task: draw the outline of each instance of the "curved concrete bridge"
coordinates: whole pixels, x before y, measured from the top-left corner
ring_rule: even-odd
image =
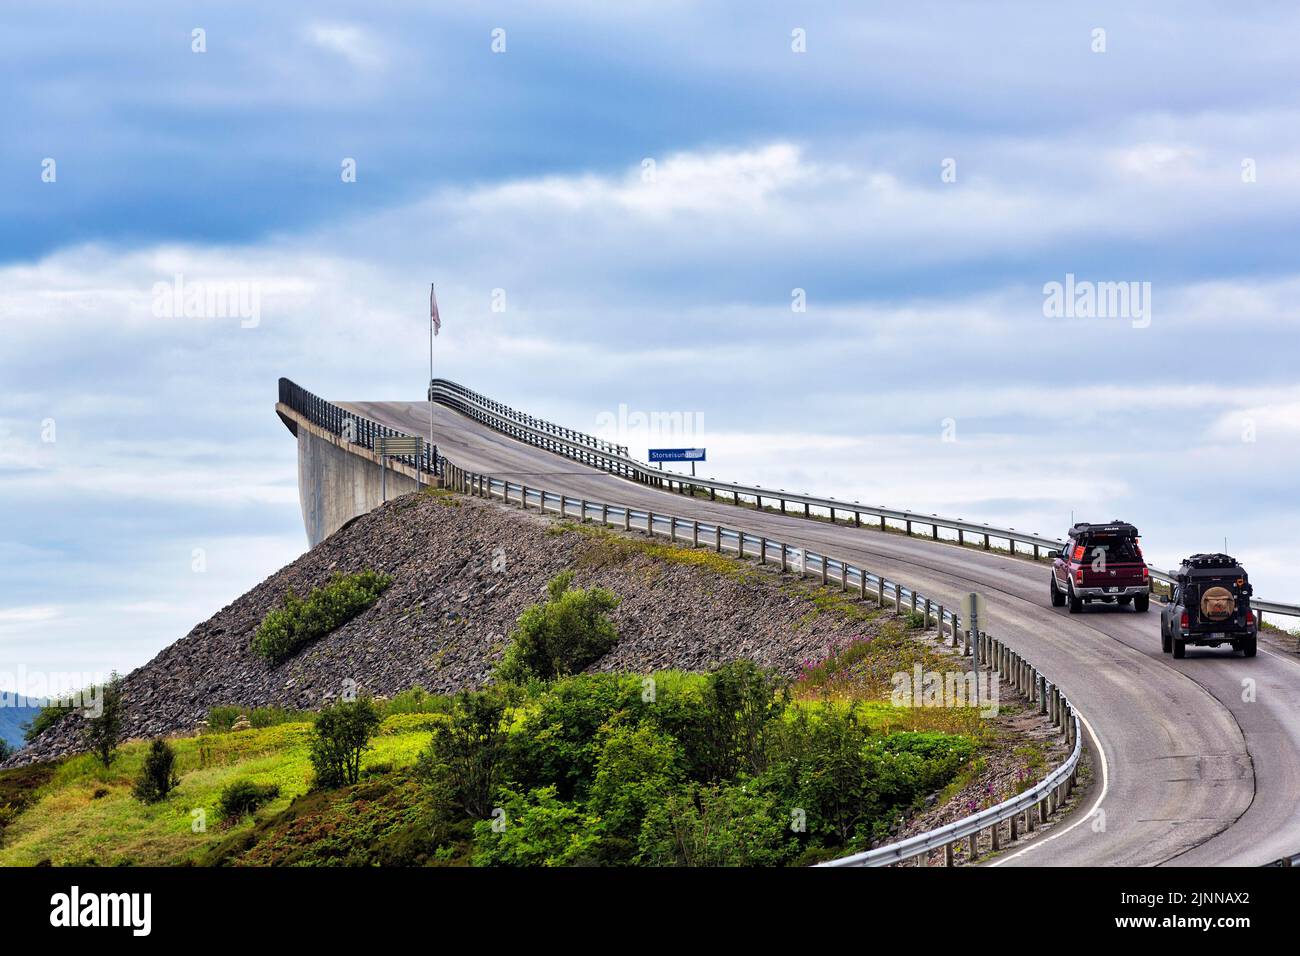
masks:
[[[465,469],[580,497],[735,526],[848,559],[916,586],[953,608],[968,591],[983,590],[990,602],[989,631],[1059,680],[1087,722],[1087,740],[1103,797],[1085,802],[1103,814],[1065,822],[999,862],[1011,864],[1126,865],[1213,864],[1260,865],[1300,850],[1300,660],[1264,647],[1254,660],[1203,652],[1173,664],[1160,650],[1157,615],[1097,607],[1075,616],[1049,606],[1045,565],[948,543],[750,509],[738,513],[734,505],[675,494],[515,440],[451,408],[433,404],[433,437],[443,455]],[[282,404],[276,409],[298,439],[300,491],[309,540],[315,544],[352,518],[380,504],[380,467],[373,451],[343,439]],[[342,402],[343,410],[408,434],[430,436],[430,402]],[[397,465],[389,474],[389,495],[416,488],[421,478],[413,466]],[[1243,700],[1244,681],[1258,689],[1251,701]]]

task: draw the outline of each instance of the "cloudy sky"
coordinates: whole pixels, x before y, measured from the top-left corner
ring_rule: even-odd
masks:
[[[1289,4],[970,3],[879,5],[642,2],[369,6],[316,4],[52,3],[9,9],[0,42],[0,491],[0,671],[94,672],[135,667],[305,548],[296,488],[295,446],[272,410],[281,374],[331,399],[411,399],[424,394],[428,281],[440,286],[439,373],[524,409],[588,430],[619,412],[687,412],[714,475],[1058,533],[1075,517],[1135,521],[1156,564],[1224,545],[1247,562],[1262,597],[1294,601],[1299,395],[1300,213],[1300,10]],[[235,283],[257,298],[256,318],[160,314],[157,284]],[[1070,275],[1079,283],[1135,283],[1137,314],[1050,315],[1043,288]],[[613,433],[642,456],[652,435]]]

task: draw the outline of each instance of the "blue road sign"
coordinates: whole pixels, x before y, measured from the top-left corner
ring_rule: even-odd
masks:
[[[706,460],[706,450],[702,448],[692,448],[688,449],[649,449],[649,462],[673,462],[678,461],[701,462]]]

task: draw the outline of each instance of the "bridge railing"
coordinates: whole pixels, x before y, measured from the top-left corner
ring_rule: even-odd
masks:
[[[512,416],[497,410],[506,407],[448,380],[438,379],[432,383],[431,398],[513,438],[633,480],[688,495],[707,494],[710,499],[763,509],[765,501],[777,503],[782,514],[862,526],[865,518],[884,531],[896,530],[913,537],[917,528],[933,540],[1007,551],[1013,555],[1041,559],[1051,556],[1065,545],[1062,539],[955,518],[839,500],[835,498],[671,473],[631,458],[623,446],[599,445],[567,436],[559,426],[515,412]],[[1251,598],[1251,607],[1258,611],[1300,618],[1300,604]],[[1169,587],[1174,583],[1174,573],[1151,569],[1151,578]]]

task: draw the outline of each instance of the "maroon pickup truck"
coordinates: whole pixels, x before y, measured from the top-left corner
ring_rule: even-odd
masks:
[[[1151,585],[1149,570],[1142,555],[1137,527],[1117,520],[1105,524],[1077,523],[1070,530],[1066,545],[1054,556],[1050,586],[1051,604],[1057,608],[1068,604],[1070,613],[1079,613],[1085,604],[1096,602],[1121,605],[1132,604],[1137,612],[1148,612],[1150,604]]]

